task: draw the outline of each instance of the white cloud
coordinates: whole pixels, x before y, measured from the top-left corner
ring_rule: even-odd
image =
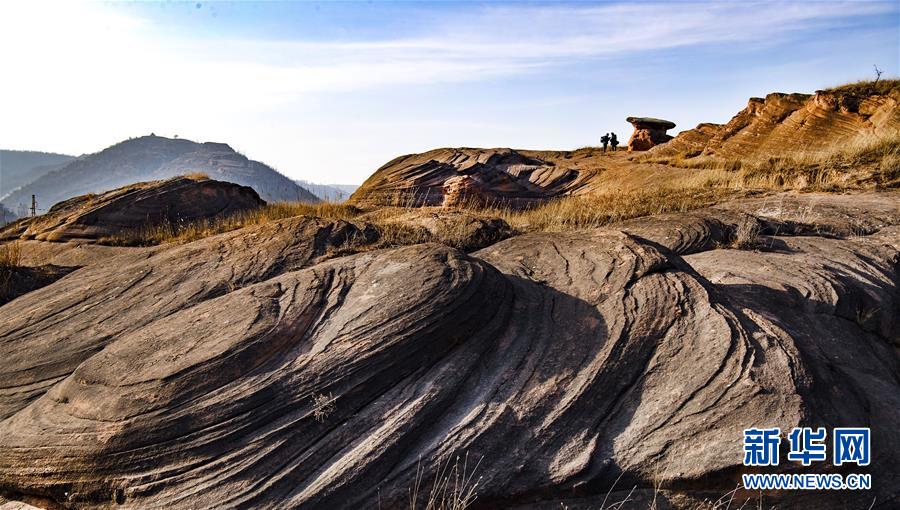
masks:
[[[335,94],[395,86],[477,81],[531,72],[580,59],[622,59],[643,51],[697,45],[772,44],[798,31],[825,24],[843,23],[848,16],[878,14],[895,8],[889,3],[702,3],[487,6],[448,16],[423,29],[429,36],[389,35],[369,40],[331,41],[254,39],[169,33],[149,20],[126,13],[135,11],[99,3],[0,3],[0,66],[4,77],[0,82],[0,145],[82,152],[161,126],[207,139],[216,136],[232,142],[232,132],[244,137],[237,145],[273,148],[272,125],[256,127],[247,122],[265,123],[265,116],[291,105],[315,102],[320,93]],[[295,119],[293,130],[315,136],[317,119]],[[282,154],[253,154],[263,160],[290,160]]]

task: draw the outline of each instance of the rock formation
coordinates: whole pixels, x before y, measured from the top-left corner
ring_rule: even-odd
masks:
[[[746,107],[724,125],[702,124],[693,130],[684,131],[664,146],[653,148],[652,153],[659,156],[679,155],[689,157],[701,155],[729,159],[788,154],[792,152],[805,152],[853,146],[862,141],[876,139],[881,136],[895,135],[900,128],[900,85],[887,93],[858,95],[852,91],[833,90],[817,91],[814,95],[773,93],[763,98],[751,98]]]
[[[420,479],[423,499],[442,469],[474,470],[478,497],[474,508],[598,508],[615,483],[642,499],[659,487],[658,505],[688,509],[733,490],[742,472],[742,430],[754,426],[870,426],[874,437],[872,466],[853,470],[873,474],[873,491],[775,493],[765,503],[826,509],[897,506],[900,473],[887,467],[900,463],[900,320],[900,251],[900,215],[897,192],[833,196],[768,197],[686,214],[672,214],[584,232],[527,234],[502,241],[470,255],[433,243],[331,258],[332,250],[367,234],[345,222],[298,218],[253,227],[170,248],[141,249],[83,269],[0,307],[0,490],[23,501],[49,501],[80,508],[408,508],[411,489]],[[762,250],[723,249],[746,214],[763,224]],[[840,235],[855,217],[873,217],[864,234]],[[817,203],[827,204],[815,220],[820,236],[804,221]],[[834,472],[826,462],[808,470]],[[785,460],[777,470],[799,469]]]
[[[398,225],[408,228],[420,229],[424,233],[417,238],[441,243],[467,252],[483,248],[512,236],[515,232],[503,219],[480,216],[463,210],[417,209],[381,221],[380,223]],[[369,214],[361,216],[355,220],[357,223],[376,218],[380,212],[376,211]]]
[[[673,167],[643,162],[637,158],[629,160],[626,154],[605,155],[593,147],[570,151],[543,151],[460,148],[441,149],[399,157],[378,169],[350,198],[350,202],[363,206],[394,205],[407,206],[453,206],[469,200],[511,207],[531,207],[560,196],[633,188],[639,180],[641,186],[657,186],[658,179],[641,177],[662,170],[673,171]],[[663,144],[650,147],[647,154],[653,158],[708,156],[724,159],[759,158],[828,150],[896,136],[900,126],[900,80],[893,89],[821,91],[815,95],[797,94],[770,94],[765,99],[755,98],[726,125],[703,123],[695,129],[685,131]],[[660,130],[671,125],[654,118],[647,129],[638,130],[630,143],[634,150],[669,138]]]
[[[76,197],[54,205],[45,215],[23,219],[0,230],[0,241],[18,239],[26,240],[59,241],[77,240],[93,242],[106,238],[124,235],[136,230],[149,229],[162,225],[175,226],[188,222],[228,215],[257,208],[265,204],[253,189],[244,186],[201,178],[177,177],[169,180],[134,184],[98,195],[87,195]]]
[[[645,151],[657,145],[667,142],[673,138],[665,132],[674,128],[676,124],[667,120],[645,117],[629,117],[625,120],[634,126],[634,131],[628,142],[628,151]]]
[[[361,205],[452,206],[471,201],[499,206],[528,207],[579,188],[590,173],[582,172],[573,164],[558,164],[559,160],[572,155],[568,153],[545,151],[519,151],[508,149],[464,149],[440,149],[419,154],[403,156],[388,163],[375,172],[351,197],[350,202]]]
[[[56,170],[45,174],[4,197],[1,202],[14,210],[21,203],[30,203],[31,194],[36,194],[40,207],[44,208],[56,203],[80,195],[103,192],[142,181],[161,180],[188,174],[205,174],[214,179],[252,187],[264,200],[318,202],[317,198],[291,180],[263,163],[251,160],[223,143],[198,143],[184,139],[171,139],[152,135],[123,141],[100,152],[79,157]]]

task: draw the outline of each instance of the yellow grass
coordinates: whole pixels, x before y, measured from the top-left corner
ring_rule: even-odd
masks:
[[[655,190],[628,192],[608,192],[591,195],[564,197],[533,209],[519,211],[508,209],[483,211],[482,214],[503,218],[517,231],[551,231],[556,232],[598,227],[633,218],[669,212],[684,212],[712,205],[733,194],[729,190],[719,189],[662,188]]]
[[[19,242],[15,241],[0,245],[0,299],[3,299],[11,293],[14,270],[20,266],[21,258],[21,251]]]
[[[7,270],[15,268],[20,265],[21,257],[21,251],[19,242],[15,241],[0,245],[0,270]]]
[[[900,132],[888,135],[861,137],[839,148],[826,150],[795,151],[776,156],[725,160],[709,156],[698,156],[689,158],[682,156],[637,158],[640,162],[661,164],[677,167],[697,170],[691,178],[695,184],[743,190],[753,189],[760,190],[836,191],[865,188],[894,188],[900,185]],[[668,182],[668,186],[690,187],[688,182]]]
[[[253,210],[226,216],[187,222],[172,223],[168,221],[134,230],[115,237],[102,239],[101,244],[135,246],[168,243],[183,243],[242,228],[247,226],[261,224],[286,218],[305,215],[333,219],[348,220],[358,215],[361,211],[354,206],[330,203],[310,204],[295,202],[277,202]]]
[[[210,180],[209,175],[205,172],[201,172],[197,171],[199,172],[195,172],[189,173],[184,175],[185,178],[190,179],[196,181],[203,181]]]
[[[896,79],[881,79],[876,82],[873,80],[864,80],[826,89],[829,92],[840,94],[850,94],[859,96],[878,95],[887,95],[895,91],[900,90],[900,80]]]

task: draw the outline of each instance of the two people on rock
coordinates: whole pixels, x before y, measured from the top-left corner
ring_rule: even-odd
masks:
[[[603,148],[603,152],[606,152],[608,144],[611,145],[611,150],[616,151],[619,142],[616,135],[613,131],[612,133],[608,133],[601,137],[601,141]]]

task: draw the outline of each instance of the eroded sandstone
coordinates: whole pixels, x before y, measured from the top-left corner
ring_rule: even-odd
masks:
[[[476,508],[555,508],[563,501],[597,507],[613,485],[638,486],[642,498],[660,485],[659,504],[682,508],[732,491],[742,471],[741,432],[750,426],[871,426],[874,446],[871,493],[774,495],[787,508],[799,501],[825,509],[868,506],[873,495],[884,509],[897,502],[898,473],[878,467],[900,463],[897,294],[900,229],[895,194],[869,194],[854,204],[852,195],[829,200],[819,223],[840,225],[842,215],[864,214],[868,203],[879,224],[866,234],[768,231],[761,250],[724,250],[742,214],[774,227],[792,221],[793,206],[780,218],[762,200],[687,214],[645,218],[609,228],[569,233],[537,233],[514,237],[469,255],[434,243],[326,259],[327,248],[359,235],[350,224],[300,218],[282,221],[275,230],[257,226],[162,251],[141,250],[102,270],[88,267],[0,308],[2,415],[0,426],[0,490],[84,508],[317,508],[406,507],[417,476],[427,486],[457,456],[479,475]],[[813,197],[786,198],[799,211]]]

